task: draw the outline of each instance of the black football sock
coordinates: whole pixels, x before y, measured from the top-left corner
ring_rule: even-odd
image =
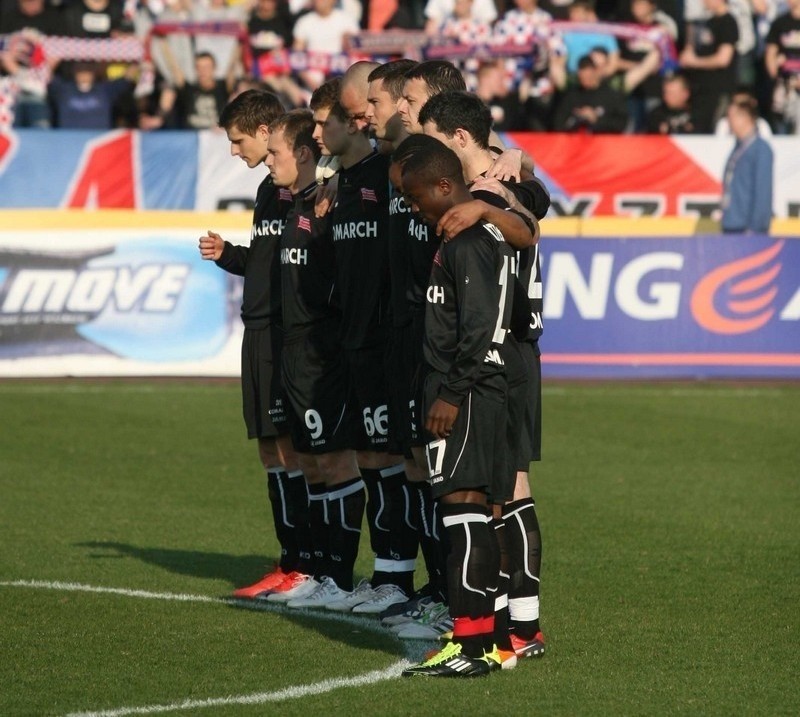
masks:
[[[513,649],[511,643],[509,629],[508,598],[509,577],[508,570],[508,560],[506,527],[503,519],[493,519],[491,524],[494,529],[499,553],[499,569],[497,587],[495,599],[495,621],[493,641],[498,648],[509,651]],[[491,645],[487,649],[491,650]]]
[[[451,548],[447,561],[447,573],[450,614],[454,622],[453,641],[461,644],[463,653],[469,657],[478,658],[483,656],[488,642],[492,640],[494,628],[494,592],[490,589],[495,586],[499,569],[499,555],[494,534],[489,525],[490,518],[488,508],[473,504],[440,504],[443,523],[448,534]]]
[[[365,485],[368,499],[366,507],[367,521],[370,537],[370,545],[374,554],[374,569],[370,582],[373,588],[393,582],[392,573],[393,568],[390,541],[390,518],[392,507],[387,503],[392,496],[387,494],[381,478],[381,469],[359,468]]]
[[[290,572],[296,569],[299,559],[299,552],[295,530],[295,524],[293,519],[286,471],[281,467],[272,467],[267,470],[267,479],[268,495],[271,506],[276,536],[281,549],[281,554],[279,565],[284,572]]]
[[[418,532],[421,548],[427,571],[431,594],[437,601],[447,602],[446,553],[441,540],[445,532],[442,525],[436,501],[432,498],[429,483],[415,483],[419,511],[418,516]]]
[[[541,557],[541,536],[534,502],[530,497],[506,504],[503,515],[506,525],[510,569],[509,602],[510,627],[519,638],[531,640],[540,630],[539,617],[539,600]]]
[[[311,538],[313,549],[313,564],[307,574],[311,574],[318,580],[329,573],[329,555],[330,551],[328,509],[327,501],[328,491],[327,486],[323,483],[308,484],[307,488],[309,497],[309,522]]]
[[[432,500],[432,509],[431,522],[433,533],[433,537],[437,555],[436,559],[441,573],[441,578],[438,585],[438,589],[442,600],[445,604],[449,604],[449,582],[447,576],[447,561],[451,551],[449,532],[445,529],[441,507],[436,500]]]
[[[410,488],[402,464],[388,469],[381,470],[381,482],[384,488],[384,494],[388,496],[387,505],[389,509],[390,547],[392,583],[401,589],[410,597],[414,589],[414,574],[418,544],[417,530],[412,514]]]
[[[366,498],[363,480],[358,477],[345,482],[328,487],[328,504],[330,531],[330,560],[329,575],[340,589],[347,591],[353,591],[353,569],[357,557]]]

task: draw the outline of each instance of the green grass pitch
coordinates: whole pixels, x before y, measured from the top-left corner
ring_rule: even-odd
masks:
[[[247,610],[223,601],[233,587],[257,579],[277,554],[255,447],[243,437],[238,384],[233,382],[11,381],[0,383],[0,715],[51,715],[106,711],[107,715],[154,714],[158,706],[172,706],[171,714],[230,715],[549,715],[800,715],[797,644],[800,614],[800,384],[549,384],[544,391],[544,460],[531,472],[543,534],[542,615],[549,650],[543,660],[525,660],[514,670],[471,681],[406,680],[392,676],[409,649],[365,620],[342,622],[279,610]],[[368,576],[371,562],[365,534],[356,573]],[[107,592],[68,589],[68,584],[120,590]]]

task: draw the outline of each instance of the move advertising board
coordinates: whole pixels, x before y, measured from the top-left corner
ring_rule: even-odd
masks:
[[[210,227],[235,243],[247,244],[248,212],[211,214],[183,213],[151,216],[147,213],[76,212],[46,220],[48,228],[0,229],[0,376],[238,376],[239,368],[241,280],[200,259],[196,239]],[[546,220],[540,252],[543,267],[544,333],[540,341],[546,377],[617,377],[622,378],[711,377],[800,378],[800,238],[724,235],[676,236],[547,236],[558,221]],[[38,214],[25,220],[32,226]]]

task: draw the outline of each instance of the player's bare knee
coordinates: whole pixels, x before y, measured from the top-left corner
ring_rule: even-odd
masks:
[[[403,462],[403,456],[373,451],[357,451],[357,463],[360,468],[371,469],[380,469],[399,464]]]
[[[294,456],[297,466],[303,473],[306,479],[307,483],[312,484],[324,482],[324,478],[317,465],[317,461],[315,456],[309,454],[296,452]]]
[[[291,471],[299,469],[304,470],[299,461],[298,456],[295,451],[290,435],[281,435],[274,439],[276,453],[280,462],[287,470]]]
[[[349,450],[337,451],[321,455],[317,457],[317,464],[328,485],[335,485],[350,480],[359,475],[358,466],[356,462],[356,457],[354,452]]]
[[[260,437],[258,440],[258,447],[259,457],[264,468],[267,469],[282,465],[279,458],[278,452],[276,448],[275,439]]]
[[[519,470],[516,475],[515,486],[513,496],[513,501],[529,498],[532,496],[531,492],[528,473]]]

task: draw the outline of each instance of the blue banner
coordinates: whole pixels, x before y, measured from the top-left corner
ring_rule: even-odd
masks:
[[[660,377],[800,377],[800,239],[764,236],[714,235],[679,238],[543,238],[541,246],[544,280],[544,334],[540,341],[546,375],[553,377],[655,378]]]

